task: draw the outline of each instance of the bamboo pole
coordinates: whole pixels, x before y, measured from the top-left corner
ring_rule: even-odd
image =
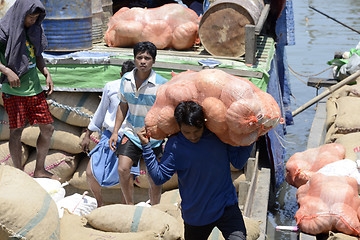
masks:
[[[293,117],[300,113],[312,105],[330,94],[343,86],[353,81],[360,76],[360,70],[358,70],[358,71],[349,76],[338,83],[328,88],[323,92],[303,105],[294,111],[293,110],[292,115]]]

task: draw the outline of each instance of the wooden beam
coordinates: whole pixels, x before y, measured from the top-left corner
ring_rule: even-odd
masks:
[[[325,87],[329,87],[338,83],[338,80],[336,79],[318,78],[309,78],[307,84],[307,86],[309,86],[317,88]]]
[[[199,65],[181,64],[177,63],[155,62],[156,63],[152,66],[155,68],[161,68],[174,70],[187,71],[185,70],[199,71],[203,69],[203,67]],[[236,69],[218,68],[216,68],[233,75],[252,78],[252,77],[257,78],[261,78],[263,77],[263,73],[259,72],[243,70]],[[45,59],[45,63],[48,65],[62,64],[64,65],[79,64],[79,65],[83,64],[87,64],[89,63],[84,63],[83,60],[69,58],[65,58],[63,59],[56,59],[56,64],[52,61]],[[116,65],[120,66],[128,59],[124,59],[110,58],[110,60],[103,63],[102,64],[112,65]]]
[[[270,4],[265,4],[255,28],[255,34],[258,35],[259,35],[261,31],[268,16],[270,9]]]
[[[256,55],[255,57],[256,49],[256,45],[257,47],[256,40],[255,29],[255,25],[249,25],[249,24],[245,26],[245,64],[254,65],[256,62]]]

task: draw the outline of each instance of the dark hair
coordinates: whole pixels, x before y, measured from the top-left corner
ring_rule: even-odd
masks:
[[[152,56],[153,60],[155,60],[157,52],[157,48],[156,47],[152,42],[146,41],[144,42],[142,42],[136,43],[133,49],[134,57],[138,56],[137,55],[137,54],[147,52]]]
[[[44,10],[38,7],[37,6],[34,10],[33,8],[31,9],[30,10],[28,14],[43,14],[46,12]]]
[[[121,76],[122,76],[126,73],[131,71],[135,68],[135,64],[133,60],[128,60],[124,62],[123,63],[121,70]]]
[[[174,116],[176,120],[179,125],[184,124],[191,126],[196,126],[194,127],[200,128],[204,127],[205,123],[205,119],[203,110],[201,106],[193,101],[186,101],[179,103],[175,109],[174,114]]]

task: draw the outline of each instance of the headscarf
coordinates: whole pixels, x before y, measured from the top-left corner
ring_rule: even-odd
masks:
[[[29,64],[27,55],[26,38],[26,33],[33,46],[34,44],[35,55],[39,57],[47,46],[47,40],[45,36],[44,31],[41,25],[44,19],[46,14],[44,5],[42,4],[40,0],[16,0],[14,4],[9,9],[0,21],[0,42],[6,45],[5,56],[7,63],[7,67],[11,69],[20,77],[29,70]],[[25,19],[28,14],[33,14],[36,10],[40,10],[40,14],[36,22],[32,26],[27,29],[25,28],[24,23]],[[0,80],[1,83],[9,81],[3,73]]]

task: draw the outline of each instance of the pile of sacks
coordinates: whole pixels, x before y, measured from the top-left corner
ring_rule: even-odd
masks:
[[[359,218],[360,206],[360,199],[358,193],[360,182],[360,175],[358,165],[355,161],[345,158],[346,149],[343,145],[336,143],[329,143],[316,148],[312,148],[302,152],[295,153],[288,161],[286,165],[286,180],[289,184],[298,188],[297,193],[297,200],[299,208],[295,215],[295,217],[298,227],[304,232],[315,235],[332,231],[339,232],[355,236],[360,236],[360,222]]]
[[[346,85],[331,94],[326,103],[327,114],[326,119],[326,129],[327,131],[325,139],[325,143],[339,143],[345,146],[346,150],[346,158],[354,160],[360,159],[360,123],[358,120],[360,117],[360,79],[359,77],[353,85]]]
[[[103,239],[126,240],[183,240],[183,221],[180,208],[181,199],[178,189],[162,193],[160,204],[150,207],[116,204],[108,205],[98,208],[92,204],[93,198],[76,197],[71,198],[72,204],[69,204],[70,200],[65,205],[64,202],[68,197],[63,198],[64,192],[57,183],[49,183],[50,179],[36,179],[32,178],[22,171],[13,167],[0,165],[0,239],[8,239],[12,237],[23,239],[43,239],[90,240]],[[255,220],[244,217],[247,230],[248,240],[256,240],[260,234],[259,222]],[[209,239],[224,240],[218,229],[214,229],[212,235]],[[61,209],[64,214],[58,214]],[[78,211],[79,207],[83,211]]]
[[[45,160],[45,168],[52,173],[57,175],[61,178],[63,182],[67,181],[71,179],[79,164],[83,159],[87,157],[82,154],[82,150],[80,144],[85,134],[85,130],[95,112],[97,107],[100,102],[100,94],[95,92],[76,92],[72,93],[64,92],[54,92],[47,101],[54,121],[54,132],[52,136],[49,151]],[[22,144],[22,164],[25,172],[32,176],[35,169],[36,155],[36,143],[40,130],[37,125],[31,126],[29,125],[24,128],[21,140]],[[0,101],[0,164],[13,166],[12,159],[10,155],[8,143],[10,133],[8,116],[6,112],[2,101]],[[93,133],[90,148],[94,148],[99,140],[99,133]]]
[[[111,47],[133,47],[137,42],[148,41],[154,43],[157,48],[160,49],[171,48],[179,50],[187,49],[193,46],[198,36],[198,30],[199,20],[197,14],[191,9],[185,7],[180,4],[172,3],[156,8],[147,9],[139,8],[131,8],[123,7],[110,18],[104,40],[107,45]]]
[[[229,74],[221,70],[213,69],[206,69],[198,72],[190,71],[183,72],[176,75],[168,82],[159,87],[157,94],[155,103],[146,116],[145,123],[148,132],[151,137],[157,139],[162,139],[179,131],[179,128],[174,117],[174,112],[175,108],[180,102],[187,101],[192,101],[196,102],[202,106],[206,117],[206,127],[213,132],[224,142],[234,146],[248,146],[257,140],[259,136],[263,135],[273,128],[283,120],[279,106],[272,96],[256,87],[253,83],[246,79]]]

